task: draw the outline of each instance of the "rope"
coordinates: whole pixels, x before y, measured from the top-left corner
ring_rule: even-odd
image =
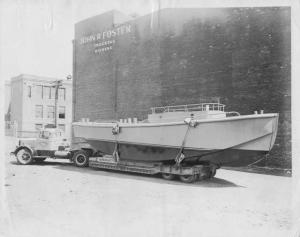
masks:
[[[270,167],[266,167],[254,166],[254,168],[258,168],[266,170],[275,170],[286,171],[290,171],[291,173],[291,169],[287,168],[282,168]]]
[[[115,142],[115,147],[112,155],[116,162],[118,163],[119,161],[118,146],[118,141]]]
[[[114,150],[112,155],[113,157],[118,164],[119,161],[119,157],[120,159],[119,155],[118,146],[118,138],[117,140],[118,135],[120,132],[120,128],[118,122],[116,122],[116,125],[112,128],[112,132],[115,138],[115,145]]]
[[[262,157],[262,158],[246,166],[249,167],[257,163],[258,163],[264,159],[266,159],[266,157]]]
[[[188,132],[189,132],[191,125],[192,127],[191,123],[192,119],[188,124],[187,122],[187,126],[188,126],[183,140],[179,151],[176,157],[175,156],[175,161],[177,165],[179,165],[185,157],[183,153],[184,148]]]

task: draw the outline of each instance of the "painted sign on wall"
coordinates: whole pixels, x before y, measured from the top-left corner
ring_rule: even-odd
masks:
[[[80,46],[81,45],[85,45],[90,43],[94,43],[94,51],[96,54],[111,50],[112,50],[113,46],[114,43],[115,45],[115,39],[120,36],[123,35],[127,34],[131,32],[131,26],[132,25],[128,24],[127,25],[123,25],[115,28],[113,29],[107,30],[93,34],[86,36],[81,37],[79,41]]]

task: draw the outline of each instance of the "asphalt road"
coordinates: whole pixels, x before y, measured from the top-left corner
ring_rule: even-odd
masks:
[[[109,171],[87,168],[78,168],[63,160],[46,160],[44,164],[24,166],[17,164],[15,160],[6,158],[5,192],[6,212],[5,228],[0,231],[3,236],[27,237],[65,236],[80,237],[110,236],[148,236],[163,237],[170,236],[174,237],[179,236],[215,237],[220,236],[240,237],[291,236],[292,220],[291,201],[292,179],[288,177],[275,176],[218,169],[216,177],[207,181],[200,181],[193,184],[186,184],[179,181],[166,181],[157,176],[150,176]]]

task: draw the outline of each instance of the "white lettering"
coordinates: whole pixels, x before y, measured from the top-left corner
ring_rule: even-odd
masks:
[[[115,38],[118,36],[126,34],[131,32],[131,25],[129,24],[127,25],[119,26],[119,27],[109,30],[101,32],[99,32],[93,35],[84,36],[80,38],[79,43],[81,44],[85,44],[93,42],[97,40],[103,40],[108,39]],[[114,39],[113,42],[114,43],[115,43]]]
[[[107,32],[106,31],[102,33],[102,39],[106,39],[105,38]]]

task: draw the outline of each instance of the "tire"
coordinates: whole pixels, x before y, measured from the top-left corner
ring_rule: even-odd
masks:
[[[214,177],[215,177],[216,173],[216,169],[212,170],[211,170],[209,174],[208,178],[211,179]]]
[[[88,166],[89,161],[89,157],[87,153],[88,152],[86,152],[82,150],[75,152],[72,159],[74,163],[77,167],[84,167]]]
[[[45,161],[47,159],[45,158],[35,158],[34,161],[38,163],[41,163]]]
[[[180,175],[180,180],[185,183],[191,183],[196,181],[198,176],[196,175]]]
[[[172,180],[176,177],[174,176],[176,175],[167,173],[163,173],[161,174],[164,179],[168,180]]]
[[[19,150],[16,155],[17,161],[20,164],[24,165],[28,165],[32,163],[33,162],[33,158],[32,154],[30,150],[26,148],[23,148]]]
[[[196,174],[195,182],[196,181],[200,181],[204,180],[204,177],[199,174]]]

